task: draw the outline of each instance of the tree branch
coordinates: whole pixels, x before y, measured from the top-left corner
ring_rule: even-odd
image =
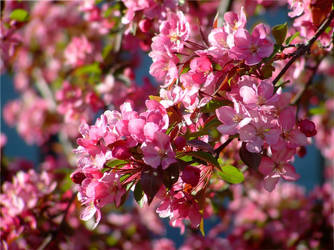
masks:
[[[322,24],[318,29],[314,36],[305,44],[299,47],[296,51],[294,55],[290,60],[284,67],[281,71],[276,77],[273,81],[273,85],[275,85],[286,72],[289,68],[297,59],[308,51],[313,44],[326,29],[330,24],[334,17],[334,10],[331,10],[330,14],[328,16]]]
[[[219,157],[219,155],[224,148],[229,145],[234,138],[235,138],[234,136],[230,136],[228,140],[217,148],[215,151],[216,156],[215,157],[217,160]]]

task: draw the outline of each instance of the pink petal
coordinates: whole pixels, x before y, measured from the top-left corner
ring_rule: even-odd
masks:
[[[249,124],[240,129],[240,140],[243,141],[250,141],[255,139],[256,135],[256,129],[253,125]]]
[[[216,113],[218,120],[225,124],[225,123],[229,124],[234,123],[233,121],[233,117],[234,117],[236,113],[235,111],[232,107],[228,106],[223,106],[216,110]]]
[[[291,131],[290,130],[289,136],[290,142],[295,145],[298,146],[306,146],[308,144],[307,137],[303,133],[296,129],[295,129]]]
[[[233,135],[237,133],[238,133],[238,128],[237,130],[238,125],[236,124],[231,124],[227,125],[221,125],[217,127],[217,130],[222,134]]]
[[[143,131],[145,123],[145,120],[141,119],[134,119],[129,121],[128,128],[129,133],[136,139],[140,141],[143,141],[144,139],[144,131]]]
[[[262,156],[261,162],[258,169],[262,174],[266,176],[267,175],[269,175],[273,170],[275,166],[275,163],[268,157],[264,156],[263,158]]]
[[[81,212],[80,215],[80,219],[86,221],[90,220],[94,215],[96,213],[96,209],[94,205],[92,204],[90,204],[84,208]]]
[[[258,94],[266,99],[269,99],[273,94],[274,88],[273,84],[269,81],[268,80],[264,80],[263,82],[262,80],[258,87]]]
[[[300,177],[300,175],[296,173],[295,168],[290,164],[285,164],[284,167],[284,173],[282,173],[283,180],[284,179],[288,181],[295,181],[299,179]]]
[[[292,106],[289,106],[281,112],[279,118],[279,122],[282,127],[283,131],[287,131],[291,130],[294,126],[296,121],[296,107]]]
[[[254,89],[248,86],[242,86],[239,91],[240,96],[243,98],[243,102],[247,104],[256,103],[258,98],[258,97]]]
[[[270,28],[266,25],[262,23],[261,23],[257,25],[256,25],[253,30],[252,32],[252,36],[257,38],[258,39],[265,39],[270,32]]]
[[[263,180],[263,184],[264,188],[265,189],[269,192],[272,192],[274,189],[279,180],[279,177],[276,177],[268,176]]]

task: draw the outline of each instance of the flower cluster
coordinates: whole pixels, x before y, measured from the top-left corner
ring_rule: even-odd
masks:
[[[12,139],[0,134],[2,192],[0,196],[1,238],[1,247],[13,249],[41,248],[64,249],[98,248],[105,249],[176,249],[174,243],[166,238],[152,240],[152,234],[159,237],[165,232],[158,217],[168,218],[171,226],[180,228],[181,234],[190,235],[180,249],[201,249],[316,248],[331,248],[328,233],[332,228],[332,186],[327,183],[316,189],[308,196],[297,186],[279,181],[295,181],[301,177],[292,164],[296,155],[303,157],[313,137],[326,160],[325,180],[333,177],[333,89],[332,85],[334,73],[332,55],[334,36],[334,13],[332,2],[323,0],[287,1],[244,0],[224,1],[131,0],[113,1],[98,0],[29,2],[13,0],[4,2],[1,9],[0,36],[0,72],[13,73],[13,85],[20,97],[5,104],[3,114],[5,122],[16,129],[26,142],[39,145],[42,163],[35,169],[31,163],[21,158],[12,159],[5,156]],[[271,27],[262,22],[252,26],[252,17],[286,4],[291,21]],[[205,236],[204,219],[216,215],[223,220]],[[136,201],[135,208],[127,208],[132,198]],[[225,239],[219,234],[223,231],[227,233]]]
[[[311,249],[316,248],[331,248],[327,237],[332,237],[329,232],[333,230],[334,226],[331,216],[328,212],[333,205],[333,195],[329,195],[333,187],[328,183],[321,187],[316,189],[308,196],[305,195],[305,190],[298,186],[289,183],[285,183],[280,185],[271,193],[252,190],[247,194],[247,197],[243,196],[241,189],[234,189],[235,199],[230,205],[235,217],[233,232],[228,238],[231,245],[232,249],[259,248],[273,248],[306,247]],[[261,224],[261,227],[257,227],[256,224]]]
[[[33,230],[37,228],[37,221],[34,212],[36,212],[40,201],[44,199],[54,191],[57,184],[47,172],[43,172],[39,174],[32,169],[27,172],[19,171],[14,177],[12,182],[4,182],[1,189],[7,192],[0,194],[1,218],[1,238],[6,240],[9,243],[16,239],[24,230],[25,226]],[[24,224],[20,222],[22,221],[26,222]]]

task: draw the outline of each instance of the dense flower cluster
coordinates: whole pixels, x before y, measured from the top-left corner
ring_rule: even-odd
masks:
[[[160,218],[168,218],[171,226],[180,228],[182,234],[188,235],[180,249],[328,249],[332,248],[333,210],[332,186],[328,180],[333,177],[334,136],[333,121],[333,83],[334,9],[330,0],[292,0],[282,1],[260,0],[213,1],[141,0],[103,1],[98,0],[68,1],[44,1],[30,2],[13,0],[4,2],[1,9],[0,38],[0,72],[13,73],[13,86],[20,96],[4,105],[3,116],[6,123],[15,128],[26,143],[39,145],[42,163],[36,168],[23,158],[13,159],[6,157],[6,142],[12,140],[1,133],[0,137],[2,186],[0,195],[1,247],[7,249],[84,249],[88,248],[111,249],[177,249],[175,242],[163,237],[164,231]],[[303,157],[313,138],[325,158],[324,182],[308,195],[297,185],[280,181],[295,181],[303,175],[292,166],[295,156]],[[283,5],[292,21],[271,27],[264,23],[253,24],[253,18]],[[222,221],[211,230],[205,230],[204,219],[215,216]],[[132,197],[136,204],[129,208]]]

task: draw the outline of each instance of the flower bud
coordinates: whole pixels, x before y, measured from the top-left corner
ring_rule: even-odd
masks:
[[[307,137],[311,137],[316,135],[317,131],[316,130],[315,124],[311,121],[307,119],[306,119],[299,121],[299,126],[302,133],[304,133]]]
[[[184,182],[193,186],[194,187],[198,184],[200,177],[200,169],[192,166],[187,166],[183,169],[181,177]]]
[[[145,33],[149,31],[152,25],[152,22],[151,21],[147,19],[144,19],[139,22],[139,27],[141,31]]]
[[[77,184],[81,184],[82,182],[86,177],[84,174],[85,173],[79,172],[73,172],[70,177],[73,182]]]

